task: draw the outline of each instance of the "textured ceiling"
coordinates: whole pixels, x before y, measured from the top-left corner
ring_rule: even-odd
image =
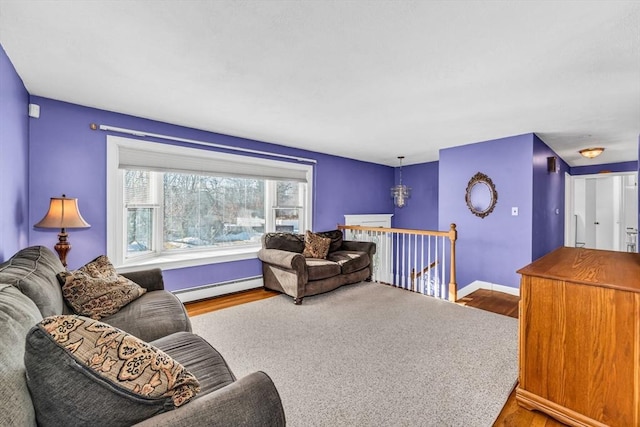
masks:
[[[405,164],[437,160],[441,148],[532,132],[537,134],[571,165],[637,160],[640,129],[640,2],[634,1],[292,1],[62,1],[0,0],[0,41],[30,94],[196,128],[394,166],[398,155],[406,155]],[[576,151],[589,146],[605,146],[606,152],[596,160],[581,159]]]

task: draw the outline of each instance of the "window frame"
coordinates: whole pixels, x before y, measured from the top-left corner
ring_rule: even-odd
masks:
[[[206,159],[236,162],[254,166],[258,169],[263,166],[289,170],[299,176],[302,172],[305,177],[306,187],[302,217],[305,229],[312,229],[313,207],[313,165],[299,162],[268,159],[254,156],[225,153],[204,148],[194,148],[152,141],[108,135],[107,140],[107,255],[118,270],[124,272],[140,268],[158,267],[164,269],[170,269],[251,259],[255,259],[260,248],[259,244],[220,248],[186,250],[173,252],[153,251],[126,259],[125,243],[127,239],[126,216],[126,208],[124,204],[124,171],[120,167],[120,158],[121,150],[131,149],[148,152],[153,156],[166,156],[173,159],[186,155],[191,155]],[[154,238],[161,234],[163,204],[165,200],[158,200],[160,205],[154,226],[155,230]],[[274,207],[265,205],[265,221]],[[201,176],[203,171],[193,170],[188,172]],[[256,178],[272,180],[272,178],[256,175]]]

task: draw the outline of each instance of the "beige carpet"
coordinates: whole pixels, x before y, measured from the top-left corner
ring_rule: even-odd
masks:
[[[385,285],[365,282],[340,288],[327,294],[305,298],[302,305],[296,307],[290,298],[283,295],[193,317],[194,332],[204,337],[222,353],[237,377],[261,369],[271,376],[280,392],[289,426],[491,426],[505,403],[517,379],[517,319],[442,301]]]

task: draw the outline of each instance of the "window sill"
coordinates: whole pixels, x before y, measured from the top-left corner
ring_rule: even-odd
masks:
[[[221,263],[252,259],[256,259],[260,246],[249,246],[251,247],[233,248],[204,252],[185,252],[173,254],[167,254],[155,257],[148,257],[128,260],[116,267],[119,273],[124,273],[142,269],[160,268],[166,270]]]

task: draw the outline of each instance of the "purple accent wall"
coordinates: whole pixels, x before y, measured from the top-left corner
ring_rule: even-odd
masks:
[[[32,101],[41,105],[41,118],[30,122],[30,168],[29,179],[31,190],[28,224],[36,223],[46,212],[50,197],[65,193],[68,197],[77,197],[82,215],[92,225],[89,229],[69,230],[69,238],[73,247],[68,256],[69,268],[76,268],[106,251],[106,132],[90,130],[89,125],[95,123],[229,145],[316,159],[315,173],[314,230],[334,229],[338,223],[344,223],[344,214],[388,212],[392,207],[387,188],[393,177],[393,168],[369,163],[235,137],[213,133],[33,96]],[[261,267],[258,260],[248,260],[165,271],[167,288],[174,290],[260,275]],[[57,239],[56,232],[30,229],[29,244],[41,244],[51,247]]]
[[[638,170],[638,161],[627,161],[629,162],[624,162],[604,164],[600,164],[584,166],[571,167],[569,173],[573,176],[594,174],[612,172],[632,172]]]
[[[533,186],[532,159],[534,134],[526,134],[440,150],[438,203],[439,207],[439,229],[446,230],[450,223],[456,223],[458,232],[457,251],[457,281],[459,290],[476,280],[517,288],[519,284],[519,276],[516,271],[530,263],[532,258]],[[498,194],[497,204],[493,212],[484,218],[477,217],[470,212],[465,203],[465,191],[469,180],[478,172],[482,172],[492,179]],[[511,207],[519,207],[519,216],[511,216]]]
[[[439,165],[437,161],[407,166],[403,166],[402,170],[403,176],[403,183],[411,188],[411,195],[404,208],[398,208],[392,205],[394,215],[392,218],[393,227],[400,228],[434,230],[438,230],[438,199]],[[395,183],[399,183],[399,168],[395,168]],[[386,189],[388,194],[391,186],[389,184]]]
[[[29,190],[28,182],[29,122],[28,112],[29,96],[22,81],[4,50],[0,44],[0,207],[0,262],[4,261],[20,249],[27,246],[29,225],[28,224]]]
[[[315,231],[321,231],[335,229],[338,224],[345,224],[344,214],[372,214],[393,212],[393,200],[390,196],[389,189],[393,180],[393,168],[386,166],[316,153],[307,153],[307,157],[312,157],[318,160],[315,179],[314,226]]]
[[[533,134],[533,193],[532,234],[532,261],[559,247],[564,245],[565,193],[565,174],[569,169],[568,165],[550,148],[537,136]],[[557,158],[558,171],[554,174],[547,171],[547,158],[553,156]]]

